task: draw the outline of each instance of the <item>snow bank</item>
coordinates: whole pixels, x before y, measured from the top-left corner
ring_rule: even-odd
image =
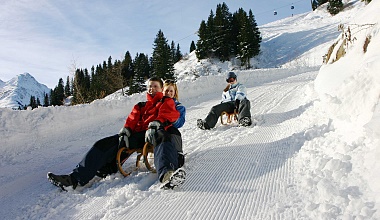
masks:
[[[325,219],[336,218],[338,213],[343,213],[342,219],[350,219],[353,215],[370,220],[375,212],[374,207],[380,204],[380,195],[379,174],[380,166],[375,158],[379,158],[380,154],[379,141],[380,137],[379,110],[378,104],[380,95],[380,57],[378,49],[380,45],[379,24],[380,18],[378,14],[380,7],[380,1],[372,1],[368,6],[364,7],[362,11],[354,16],[350,22],[344,24],[345,28],[350,27],[353,41],[346,44],[346,54],[337,61],[331,62],[337,52],[336,47],[327,65],[322,66],[315,81],[315,90],[319,95],[319,100],[315,104],[316,108],[314,114],[322,115],[331,121],[331,131],[323,136],[305,143],[298,156],[303,180],[303,187],[310,192],[314,200],[310,200],[308,209],[313,213],[313,217]],[[362,51],[364,43],[368,36],[372,36],[366,52]],[[338,48],[342,42],[341,34],[334,42],[338,42]],[[366,195],[372,202],[363,199],[360,195]],[[345,206],[344,211],[340,208]],[[372,14],[377,16],[368,16]]]

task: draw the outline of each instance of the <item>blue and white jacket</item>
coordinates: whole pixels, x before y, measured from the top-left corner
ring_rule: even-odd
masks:
[[[243,100],[245,97],[246,99],[246,87],[242,84],[238,82],[238,83],[231,85],[230,86],[229,90],[225,92],[223,92],[222,97],[222,103],[226,102],[235,101],[236,99]]]
[[[180,114],[179,118],[171,125],[176,128],[180,128],[184,125],[185,121],[186,108],[179,102],[174,98],[173,99],[175,103],[176,109]]]

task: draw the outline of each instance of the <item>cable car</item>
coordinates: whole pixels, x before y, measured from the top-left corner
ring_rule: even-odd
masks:
[[[278,12],[274,11],[274,15],[277,15],[277,13]]]
[[[291,9],[294,9],[294,6],[292,4]]]

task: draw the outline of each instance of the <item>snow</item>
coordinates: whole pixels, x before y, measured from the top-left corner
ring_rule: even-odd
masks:
[[[102,180],[96,179],[86,186],[63,193],[46,180],[46,172],[69,173],[96,140],[117,133],[134,104],[144,99],[144,94],[136,94],[125,98],[116,93],[104,99],[85,105],[40,108],[24,111],[0,110],[0,216],[4,219],[225,219],[380,219],[379,207],[380,203],[380,165],[377,161],[380,156],[380,109],[378,102],[380,93],[379,64],[379,18],[380,0],[374,0],[366,6],[361,1],[351,1],[352,5],[343,12],[333,17],[320,10],[269,24],[263,27],[263,51],[256,63],[262,69],[240,70],[231,62],[219,63],[213,60],[196,61],[193,53],[186,60],[176,64],[179,81],[180,100],[187,108],[186,123],[180,130],[183,137],[187,176],[186,183],[174,190],[160,190],[155,175],[142,169],[125,178],[118,174],[112,175]],[[258,125],[253,127],[240,127],[235,123],[228,125],[217,124],[214,129],[204,131],[196,128],[196,119],[205,117],[211,107],[219,102],[225,83],[224,74],[232,68],[237,73],[239,81],[246,85],[252,113]],[[341,38],[336,26],[341,23],[347,25],[361,24],[375,24],[353,33],[357,39],[348,45],[346,55],[337,61],[320,66],[322,57],[333,43]],[[367,35],[372,35],[367,52],[363,53],[363,44]]]

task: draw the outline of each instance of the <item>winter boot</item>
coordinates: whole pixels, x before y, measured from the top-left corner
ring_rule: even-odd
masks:
[[[64,187],[72,186],[73,190],[74,189],[77,187],[78,183],[78,181],[70,175],[56,175],[50,172],[47,175],[48,180],[54,185],[61,188],[63,191],[67,191]]]
[[[162,180],[162,184],[163,183],[161,187],[163,189],[172,189],[184,183],[184,182],[186,178],[186,172],[181,168],[180,168],[175,171],[168,171],[164,176]]]
[[[248,117],[244,117],[239,120],[239,125],[247,127],[248,126],[252,125],[252,122],[250,118]]]
[[[207,123],[203,120],[202,119],[198,119],[197,121],[197,125],[200,129],[205,130],[209,130],[210,128]]]

